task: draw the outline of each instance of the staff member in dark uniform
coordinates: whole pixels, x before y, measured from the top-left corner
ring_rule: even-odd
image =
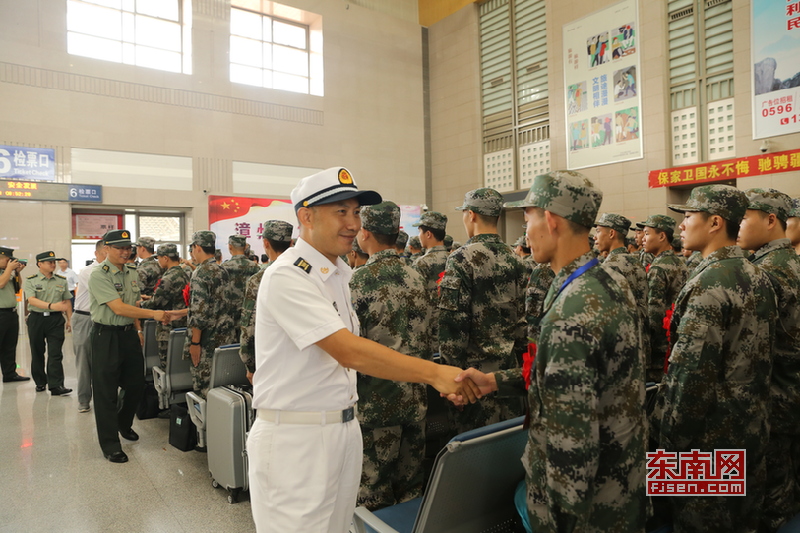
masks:
[[[16,294],[20,289],[19,272],[25,265],[13,257],[13,249],[0,246],[0,366],[3,376],[2,381],[6,383],[10,382],[27,381],[31,378],[24,376],[20,376],[16,371],[16,350],[19,333],[19,319],[16,313]]]
[[[104,237],[107,258],[92,271],[89,282],[90,311],[93,324],[91,336],[92,349],[91,358],[92,385],[95,405],[95,417],[99,443],[105,457],[113,463],[123,463],[129,460],[123,451],[117,434],[128,440],[135,441],[140,437],[132,428],[133,419],[144,389],[144,361],[141,347],[133,319],[152,318],[161,323],[165,312],[141,309],[135,306],[140,298],[139,279],[135,265],[125,264],[131,253],[130,233],[126,230],[116,230],[107,233]],[[122,401],[118,407],[119,387],[123,390]]]
[[[48,386],[52,396],[68,395],[73,390],[64,387],[63,354],[62,349],[65,338],[65,320],[62,313],[66,313],[66,328],[70,331],[72,310],[71,301],[72,296],[69,291],[66,277],[54,274],[56,266],[56,257],[53,251],[46,251],[36,256],[39,273],[30,276],[25,280],[24,290],[30,312],[27,323],[31,352],[31,373],[36,385],[36,392],[44,391]],[[45,349],[48,353],[45,365]]]

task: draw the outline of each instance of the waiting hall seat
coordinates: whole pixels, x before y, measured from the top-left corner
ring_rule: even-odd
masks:
[[[155,381],[151,370],[154,366],[160,366],[160,360],[158,348],[158,343],[156,337],[156,323],[153,319],[148,319],[143,322],[143,326],[144,345],[143,349],[145,376],[147,381]]]
[[[173,404],[185,402],[185,394],[193,388],[190,369],[191,359],[183,359],[184,347],[187,332],[187,328],[176,328],[171,331],[168,343],[168,348],[166,368],[162,369],[158,360],[152,367],[152,372],[155,388],[158,393],[160,409],[167,409]]]

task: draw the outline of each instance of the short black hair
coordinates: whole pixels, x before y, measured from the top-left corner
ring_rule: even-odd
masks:
[[[291,241],[288,242],[284,241],[278,241],[266,238],[271,248],[280,254],[284,252],[291,247]],[[269,259],[265,260],[261,260],[266,263]],[[265,253],[262,257],[267,257]]]
[[[396,242],[399,234],[400,233],[388,234],[380,234],[372,232],[376,242],[383,246],[391,246],[396,249],[401,250],[405,247],[397,246]]]
[[[443,241],[446,235],[445,229],[439,229],[433,228],[429,226],[424,225],[420,225],[419,228],[424,232],[430,231],[434,238],[438,241]]]
[[[486,225],[497,225],[499,220],[499,216],[490,216],[481,214],[473,211],[481,222]]]
[[[261,254],[261,258],[260,258],[262,263],[266,263],[269,262],[269,258],[267,254]]]

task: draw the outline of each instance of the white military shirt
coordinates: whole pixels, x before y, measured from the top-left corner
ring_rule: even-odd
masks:
[[[253,378],[254,391],[253,408],[295,411],[325,411],[346,409],[357,402],[356,371],[342,367],[334,358],[314,344],[343,328],[359,336],[359,322],[352,307],[349,285],[353,270],[338,257],[335,265],[304,240],[298,239],[296,246],[287,250],[266,270],[258,290],[255,333],[256,372]]]

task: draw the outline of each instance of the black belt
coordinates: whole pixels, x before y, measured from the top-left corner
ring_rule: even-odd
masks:
[[[16,307],[11,307],[13,308],[0,308],[0,312],[16,312]]]
[[[81,315],[90,316],[90,312],[86,311],[78,310],[74,310],[74,312]]]
[[[111,330],[116,331],[128,331],[134,329],[134,324],[124,325],[121,326],[107,325],[94,322],[94,326],[103,329]]]

